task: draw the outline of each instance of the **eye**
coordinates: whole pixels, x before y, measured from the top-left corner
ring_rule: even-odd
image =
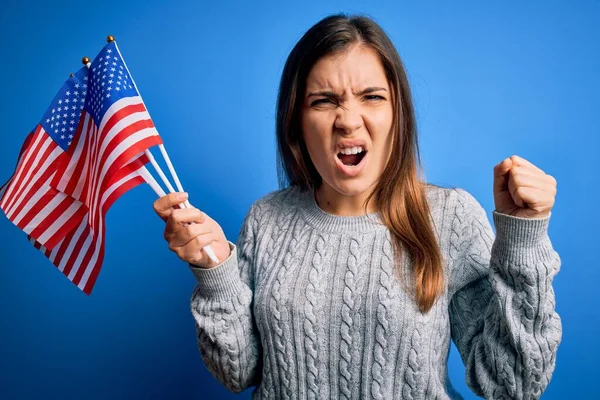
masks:
[[[333,100],[330,98],[322,98],[316,100],[311,103],[311,106],[314,106],[328,104],[335,104]]]
[[[385,100],[386,99],[382,96],[378,95],[367,95],[363,98],[368,101],[372,101],[376,102]]]

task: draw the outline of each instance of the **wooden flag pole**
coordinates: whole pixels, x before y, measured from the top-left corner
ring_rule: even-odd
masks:
[[[160,151],[163,156],[179,192],[184,192],[184,190],[163,144],[159,144]],[[150,151],[146,148],[145,152],[151,163],[159,175],[161,179],[171,193],[175,191],[159,165],[154,158]],[[106,38],[107,42],[114,42],[117,52],[121,55],[121,59],[142,102],[147,111],[139,90],[130,72],[124,59],[121,54],[116,42],[114,36],[110,35]],[[202,248],[207,255],[216,265],[219,261],[211,246],[207,245]],[[193,208],[187,199],[183,204],[184,208]],[[151,175],[148,170],[144,167],[145,172],[150,176],[156,185],[158,184]],[[158,196],[160,197],[165,196],[164,191],[163,194]],[[153,188],[158,195],[158,193],[154,187]],[[158,187],[162,191],[159,185]]]

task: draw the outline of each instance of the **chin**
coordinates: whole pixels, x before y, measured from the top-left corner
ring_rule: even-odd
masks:
[[[332,187],[338,192],[342,195],[347,196],[355,196],[360,195],[374,188],[374,184],[363,180],[359,180],[353,179],[346,182],[336,182]]]

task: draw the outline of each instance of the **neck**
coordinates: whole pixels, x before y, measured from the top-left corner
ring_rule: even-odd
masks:
[[[323,183],[316,191],[315,196],[315,201],[322,210],[330,214],[342,216],[356,216],[365,215],[365,205],[367,198],[373,190],[371,189],[359,194],[350,196],[341,194],[327,184]],[[378,210],[375,204],[375,199],[371,199],[368,204],[366,214],[376,213]]]

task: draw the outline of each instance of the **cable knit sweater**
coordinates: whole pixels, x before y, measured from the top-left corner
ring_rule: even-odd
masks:
[[[405,277],[411,266],[407,256],[394,265],[390,232],[376,213],[359,216],[335,216],[320,209],[311,193],[294,187],[272,192],[253,204],[245,219],[236,245],[230,242],[231,256],[213,269],[191,268],[197,279],[191,302],[201,356],[210,372],[231,391],[238,392],[253,386],[253,399],[460,399],[447,378],[447,360],[451,338],[457,346],[466,368],[466,382],[475,393],[488,399],[531,399],[540,397],[551,378],[562,333],[561,319],[557,316],[552,281],[560,266],[560,258],[553,249],[547,231],[549,219],[526,219],[493,212],[495,236],[483,207],[468,191],[427,185],[427,193],[438,242],[442,252],[446,284],[444,292],[428,313],[420,313],[405,279],[399,279],[399,267]]]

